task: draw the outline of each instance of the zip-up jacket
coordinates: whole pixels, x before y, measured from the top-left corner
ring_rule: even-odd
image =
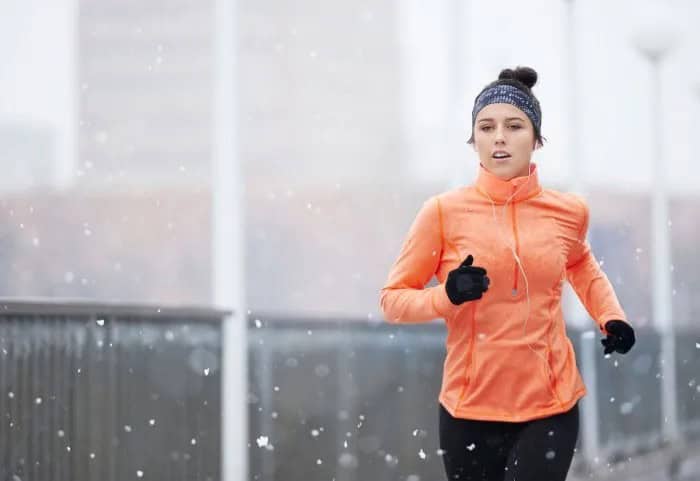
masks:
[[[563,283],[567,280],[602,333],[606,334],[604,324],[611,319],[627,320],[611,284],[595,258],[586,237],[589,221],[589,208],[581,196],[540,187],[536,164],[530,163],[530,175],[503,180],[481,165],[475,183],[436,195],[424,202],[411,226],[380,295],[380,306],[386,321],[393,323],[414,323],[443,318],[447,326],[446,351],[439,401],[453,416],[468,419],[520,422],[545,417],[567,411],[587,392],[576,364],[573,347],[567,335],[561,304]],[[491,283],[481,299],[453,306],[446,294],[445,283],[449,272],[457,268],[469,254],[473,255],[473,265],[485,268]],[[426,288],[434,275],[439,284]],[[521,260],[521,270],[512,251]]]

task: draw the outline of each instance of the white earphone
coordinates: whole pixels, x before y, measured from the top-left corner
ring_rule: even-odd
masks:
[[[493,217],[498,229],[499,235],[509,248],[516,262],[519,267],[525,281],[526,294],[528,310],[527,311],[527,316],[523,324],[523,337],[525,336],[527,324],[529,320],[531,310],[530,301],[528,280],[521,261],[515,250],[514,245],[505,239],[502,232],[500,223],[496,216],[496,207],[495,203],[488,193],[489,192],[485,192],[491,203]],[[528,184],[532,170],[528,167],[528,180],[521,185],[505,202],[503,208],[503,217],[505,218],[507,211],[508,202],[518,193],[523,186]],[[543,360],[547,369],[552,377],[554,377],[547,360],[528,343],[528,347],[538,356]]]

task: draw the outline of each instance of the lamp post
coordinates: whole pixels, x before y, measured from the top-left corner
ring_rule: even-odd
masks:
[[[223,321],[221,388],[222,422],[221,434],[222,438],[221,479],[225,481],[248,479],[248,449],[247,372],[248,368],[247,345],[247,316],[245,306],[244,275],[245,248],[244,217],[244,194],[237,140],[237,47],[236,42],[237,0],[215,0],[212,30],[213,66],[214,77],[212,103],[213,118],[212,145],[212,280],[214,304],[219,308],[232,309],[233,313]]]
[[[651,235],[653,321],[661,339],[661,353],[662,389],[661,393],[662,433],[664,442],[675,442],[679,437],[676,397],[675,334],[673,329],[671,255],[670,234],[668,212],[668,198],[666,172],[667,168],[664,162],[663,147],[664,138],[663,134],[661,72],[664,57],[668,54],[676,41],[672,18],[667,10],[654,2],[654,9],[647,12],[647,16],[642,19],[645,23],[639,26],[633,40],[635,46],[648,62],[651,80],[651,88],[652,156],[654,181],[652,189],[652,204]]]
[[[580,150],[578,131],[579,127],[579,111],[577,101],[578,90],[576,68],[578,58],[576,44],[577,34],[575,16],[575,0],[563,0],[566,5],[565,14],[565,43],[564,67],[567,101],[567,120],[569,149],[566,156],[569,164],[569,183],[573,191],[583,193],[583,182],[581,173]]]
[[[466,143],[471,131],[471,99],[467,95],[471,76],[467,74],[472,57],[469,49],[472,27],[470,22],[472,2],[457,0],[450,2],[451,10],[449,41],[452,50],[451,57],[452,62],[450,76],[450,98],[454,104],[453,111],[450,121],[453,125],[450,130],[456,133],[453,137],[455,144],[461,146],[456,157],[457,161],[454,165],[454,169],[447,180],[447,189],[453,189],[466,185],[477,170],[466,163],[464,153],[472,149]]]
[[[563,72],[564,76],[566,113],[567,137],[568,145],[566,157],[568,165],[568,182],[570,190],[585,197],[585,184],[582,173],[581,150],[579,131],[580,126],[579,119],[578,96],[579,94],[576,69],[578,60],[576,18],[576,0],[564,0],[565,6],[564,19],[565,27]],[[581,335],[581,360],[582,374],[589,394],[581,401],[582,419],[581,425],[582,451],[583,458],[591,465],[597,460],[600,444],[597,381],[596,371],[597,339],[590,330],[585,330]],[[575,325],[582,327],[588,325],[589,317],[585,309],[575,294],[571,286],[567,284],[564,298],[567,314]],[[591,236],[590,232],[588,236],[590,242]]]

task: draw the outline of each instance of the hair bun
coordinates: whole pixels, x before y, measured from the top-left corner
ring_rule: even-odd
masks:
[[[499,80],[510,79],[519,81],[525,85],[529,88],[531,88],[536,84],[538,77],[537,72],[533,69],[529,67],[523,67],[519,66],[514,70],[507,68],[501,71],[498,78]]]

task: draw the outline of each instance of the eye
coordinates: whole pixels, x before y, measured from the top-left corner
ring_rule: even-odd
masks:
[[[513,129],[518,129],[522,128],[522,126],[518,124],[514,124],[510,126]]]
[[[486,132],[488,131],[493,128],[490,126],[482,126],[480,130]]]

